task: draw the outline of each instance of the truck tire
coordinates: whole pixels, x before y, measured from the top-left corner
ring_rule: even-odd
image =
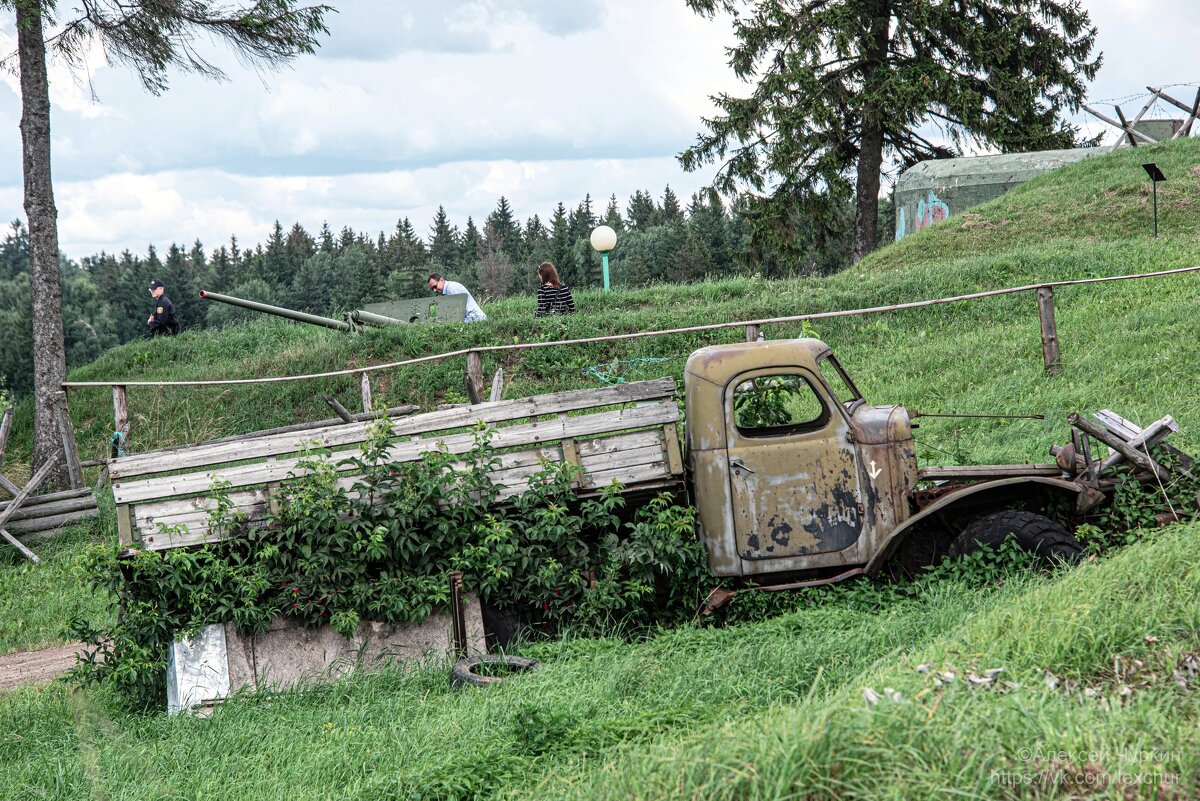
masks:
[[[1024,510],[1003,510],[980,517],[968,524],[961,534],[951,543],[948,553],[949,558],[958,558],[979,551],[982,544],[997,550],[1011,533],[1023,550],[1041,557],[1041,561],[1048,564],[1061,560],[1073,565],[1083,558],[1083,549],[1074,537],[1060,524],[1042,515]]]
[[[479,665],[502,666],[512,673],[531,671],[539,667],[541,662],[531,659],[517,656],[484,654],[461,660],[454,665],[451,675],[451,683],[455,686],[465,686],[486,687],[506,681],[505,677],[494,675],[485,675],[478,672]]]

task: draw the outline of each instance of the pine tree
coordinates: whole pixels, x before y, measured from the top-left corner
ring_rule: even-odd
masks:
[[[460,246],[460,253],[456,268],[464,274],[474,273],[476,262],[481,258],[483,242],[483,237],[472,219],[469,215]]]
[[[497,208],[486,218],[484,226],[486,240],[486,231],[490,227],[503,252],[514,262],[520,259],[522,246],[520,227],[506,198],[502,196],[498,200]]]
[[[631,197],[627,207],[626,216],[630,230],[643,230],[659,223],[659,213],[653,199],[649,193],[638,189]]]
[[[609,225],[616,233],[621,234],[625,229],[624,220],[621,214],[615,192],[610,198],[602,224]]]
[[[668,184],[664,191],[661,204],[658,210],[658,218],[661,223],[669,223],[681,220],[683,216],[678,197],[671,189]]]
[[[319,236],[319,250],[325,253],[333,254],[336,250],[336,244],[330,227],[328,222],[324,222]]]
[[[490,223],[485,225],[477,271],[479,286],[485,298],[502,298],[510,292],[514,276],[514,265],[502,248],[505,241]]]
[[[592,202],[589,193],[569,216],[568,221],[571,239],[575,241],[589,238],[592,231],[597,224],[592,209]]]
[[[286,246],[283,228],[277,219],[267,240],[267,245],[263,252],[263,257],[258,267],[260,272],[257,276],[273,288],[286,287],[290,284],[287,265]]]
[[[293,284],[295,275],[299,272],[303,265],[316,251],[317,243],[298,221],[289,231],[284,245],[285,257],[285,268],[280,277],[281,283],[280,292],[291,299],[291,288]]]
[[[207,302],[199,299],[199,290],[204,288],[209,279],[209,268],[201,241],[197,238],[189,251],[187,268],[192,286],[192,294],[187,298],[189,310],[187,315],[190,326],[197,329],[205,327],[207,313]]]
[[[417,237],[411,221],[406,217],[397,223],[396,229],[388,242],[389,259],[392,264],[392,273],[389,277],[390,294],[396,297],[405,298],[418,297],[425,294],[425,285],[429,270],[429,258],[423,242]]]
[[[717,116],[704,120],[705,132],[679,158],[685,170],[720,161],[714,186],[729,196],[750,188],[747,210],[760,244],[789,258],[802,256],[795,220],[815,220],[823,243],[839,237],[846,225],[842,209],[855,201],[852,258],[856,262],[876,247],[878,197],[885,156],[904,165],[954,152],[926,138],[926,129],[935,125],[948,135],[955,151],[966,141],[1012,151],[1068,147],[1076,143],[1078,130],[1060,115],[1078,108],[1100,59],[1089,60],[1097,32],[1078,0],[960,0],[934,3],[903,0],[823,0],[804,4],[782,0],[686,0],[693,10],[710,18],[722,10],[732,16],[738,42],[728,51],[735,74],[755,87],[749,97],[719,96]]]
[[[439,206],[431,229],[429,243],[429,260],[434,271],[445,271],[450,269],[459,262],[462,247],[459,238],[457,228],[450,225],[447,215],[443,207]]]
[[[559,274],[564,283],[575,285],[576,281],[576,263],[574,249],[574,242],[571,236],[567,212],[563,203],[559,201],[552,215],[550,227],[550,240],[549,244],[550,260],[556,267]]]

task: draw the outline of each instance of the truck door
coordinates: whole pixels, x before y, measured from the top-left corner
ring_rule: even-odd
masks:
[[[806,369],[797,367],[773,367],[744,372],[726,386],[725,409],[733,517],[737,547],[742,559],[757,560],[826,554],[830,557],[816,559],[813,567],[858,561],[858,542],[863,526],[857,453],[851,438],[849,424],[837,403],[826,397],[821,380]]]

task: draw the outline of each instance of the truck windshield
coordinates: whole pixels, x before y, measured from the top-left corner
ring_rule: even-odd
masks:
[[[828,353],[817,361],[819,368],[837,398],[846,408],[850,408],[858,402],[863,400],[863,397],[853,382],[832,353]]]

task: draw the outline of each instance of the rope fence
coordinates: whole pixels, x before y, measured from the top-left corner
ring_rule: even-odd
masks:
[[[371,410],[369,373],[463,357],[467,359],[466,384],[473,401],[484,396],[482,385],[482,356],[486,353],[500,353],[628,340],[739,328],[745,330],[747,341],[759,340],[763,326],[901,311],[1026,292],[1036,292],[1042,339],[1044,365],[1048,374],[1058,372],[1060,361],[1054,310],[1054,288],[1171,276],[1200,272],[1200,265],[1161,271],[1083,279],[1052,281],[898,304],[719,323],[587,338],[482,346],[451,351],[381,364],[310,374],[239,379],[164,381],[118,379],[105,381],[69,381],[62,384],[64,390],[93,387],[111,387],[113,394],[115,431],[127,438],[129,431],[129,419],[126,398],[126,387],[197,387],[265,384],[356,376],[361,377],[364,411]]]

